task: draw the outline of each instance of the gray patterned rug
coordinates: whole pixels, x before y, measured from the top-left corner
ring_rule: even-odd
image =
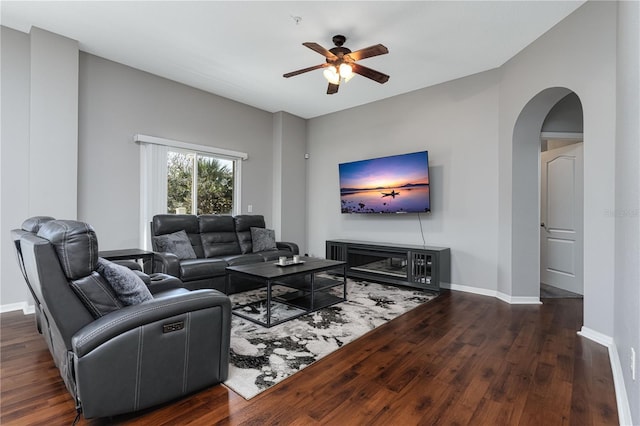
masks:
[[[434,293],[367,282],[347,280],[347,301],[300,317],[270,328],[263,327],[234,315],[232,319],[229,377],[225,385],[245,398],[249,399],[375,328],[436,297]],[[242,304],[265,297],[263,291],[258,290],[231,296],[233,305]],[[341,295],[342,285],[331,290]],[[274,287],[273,294],[284,291],[283,288]],[[258,306],[255,313],[263,310]]]

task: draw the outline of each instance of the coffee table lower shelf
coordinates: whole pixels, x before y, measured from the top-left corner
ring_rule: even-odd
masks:
[[[268,319],[263,319],[267,314],[266,305],[268,299],[263,299],[246,304],[234,306],[232,309],[233,314],[237,316],[262,326],[269,328],[282,323],[298,318],[302,316],[345,301],[347,299],[323,292],[309,293],[302,291],[293,291],[272,298],[268,312]],[[256,304],[260,307],[256,309]]]
[[[331,306],[346,300],[346,299],[324,292],[309,293],[302,291],[295,291],[276,297],[275,300],[297,308],[303,309],[307,312],[311,312]]]

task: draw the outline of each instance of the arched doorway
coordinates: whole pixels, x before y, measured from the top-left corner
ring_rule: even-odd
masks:
[[[511,240],[512,294],[539,299],[540,293],[540,178],[540,164],[541,134],[544,122],[552,108],[562,99],[573,92],[569,88],[553,87],[544,90],[535,95],[523,108],[516,121],[513,132],[512,149],[512,225]]]
[[[583,267],[584,178],[583,131],[583,114],[582,105],[577,95],[572,92],[556,103],[545,119],[541,132],[540,177],[540,271],[541,277],[540,298],[581,298],[584,292]]]

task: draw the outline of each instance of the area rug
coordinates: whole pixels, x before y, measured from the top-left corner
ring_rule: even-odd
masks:
[[[291,320],[270,328],[266,328],[234,315],[232,319],[229,376],[225,385],[246,399],[251,398],[377,327],[424,303],[436,298],[436,294],[419,290],[391,286],[368,282],[347,280],[347,301]],[[264,291],[259,290],[230,296],[233,304],[244,304],[248,301],[264,298]],[[273,287],[273,295],[286,290],[283,288]],[[341,296],[342,285],[331,289]]]

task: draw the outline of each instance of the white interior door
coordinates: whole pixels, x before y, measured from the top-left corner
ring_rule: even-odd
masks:
[[[541,156],[541,196],[540,259],[542,283],[583,295],[583,142],[571,145],[543,152]]]

